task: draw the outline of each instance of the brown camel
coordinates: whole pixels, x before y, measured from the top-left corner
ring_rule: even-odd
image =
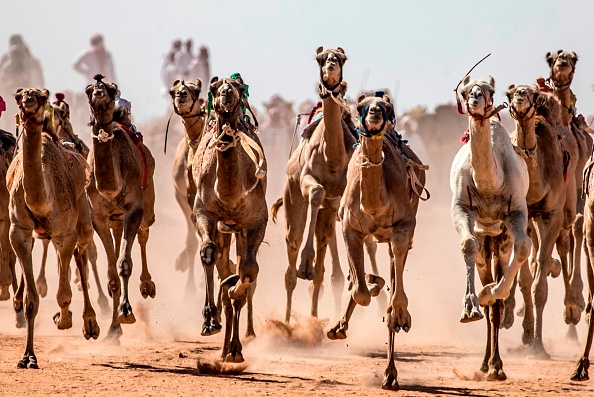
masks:
[[[311,312],[312,316],[317,316],[319,295],[324,275],[324,260],[328,242],[335,232],[335,223],[340,198],[346,185],[346,175],[348,162],[353,152],[353,145],[356,141],[343,119],[343,111],[346,106],[341,93],[345,87],[341,77],[346,56],[342,48],[324,50],[322,46],[316,50],[316,57],[320,70],[320,93],[323,117],[308,139],[303,139],[292,154],[286,168],[287,177],[282,200],[277,201],[272,209],[273,215],[281,204],[285,204],[286,230],[286,241],[289,265],[285,274],[285,285],[287,292],[286,321],[289,322],[291,314],[292,295],[297,283],[297,277],[307,280],[313,280],[312,305]],[[305,230],[308,208],[311,215],[305,245],[301,253],[301,263],[297,270],[297,258]],[[338,294],[342,293],[343,285],[334,285]],[[313,244],[314,234],[318,243],[315,251]]]
[[[469,117],[469,141],[461,147],[452,164],[450,183],[453,194],[451,212],[454,224],[461,237],[461,251],[466,267],[466,289],[461,323],[483,319],[478,304],[484,306],[487,317],[487,343],[484,359],[480,368],[492,380],[506,380],[499,351],[498,339],[503,300],[509,296],[511,285],[518,271],[527,259],[530,252],[531,241],[527,234],[527,219],[528,213],[526,198],[529,186],[529,177],[526,163],[514,149],[508,133],[497,118],[493,117],[502,107],[493,107],[494,80],[491,76],[488,81],[472,80],[466,75],[461,92]],[[475,266],[478,271],[483,288],[478,297],[475,292],[474,279]]]
[[[89,297],[86,280],[87,268],[86,248],[92,237],[91,215],[85,193],[86,175],[86,164],[82,156],[64,149],[59,145],[51,120],[43,113],[50,93],[36,89],[19,89],[15,96],[23,123],[22,151],[16,156],[8,171],[7,184],[10,194],[10,241],[21,265],[24,276],[24,300],[21,288],[14,298],[14,306],[17,311],[24,310],[27,323],[27,344],[24,355],[17,365],[20,368],[38,368],[33,342],[35,318],[39,308],[39,298],[35,285],[32,258],[33,232],[50,235],[57,251],[59,272],[59,281],[57,301],[62,310],[53,317],[58,329],[72,328],[72,314],[69,310],[72,294],[69,282],[70,261],[73,255],[82,279],[82,287],[84,299],[83,318],[83,334],[86,339],[99,337],[99,328]]]
[[[592,345],[594,337],[594,198],[592,194],[594,191],[594,179],[592,176],[592,170],[594,166],[594,161],[591,160],[586,166],[584,172],[583,190],[586,196],[584,218],[584,225],[585,239],[584,243],[586,263],[586,268],[589,288],[588,299],[585,311],[586,322],[588,326],[587,336],[584,344],[584,348],[571,377],[572,381],[585,381],[589,380],[589,355]],[[594,133],[587,125],[583,117],[578,117],[577,126],[581,129],[583,133]]]
[[[74,133],[70,119],[70,112],[69,105],[64,101],[63,94],[56,94],[57,100],[52,104],[53,112],[54,128],[57,136],[60,142],[64,147],[80,154],[86,159],[89,152],[88,146]],[[102,288],[97,267],[97,248],[92,238],[87,247],[88,259],[90,263],[98,293],[97,303],[103,312],[108,312],[109,308],[108,300]],[[48,235],[35,235],[36,238],[40,239],[43,245],[41,268],[36,280],[36,287],[39,294],[43,299],[47,294],[47,282],[45,272],[47,260],[47,256],[50,240]],[[79,284],[79,290],[81,287],[78,272],[74,283]],[[88,274],[86,278],[88,281]]]
[[[256,254],[264,237],[268,216],[265,198],[266,188],[266,162],[258,137],[245,122],[241,107],[245,87],[239,80],[225,78],[220,80],[216,77],[211,80],[210,91],[213,109],[205,135],[201,140],[192,161],[191,172],[196,191],[193,214],[200,239],[200,255],[206,278],[206,300],[203,312],[204,320],[202,335],[211,335],[221,330],[217,308],[214,302],[214,266],[222,280],[221,291],[226,321],[224,343],[222,354],[224,361],[243,362],[242,347],[239,337],[239,323],[241,309],[253,292],[259,270]],[[229,254],[232,234],[235,234],[237,258],[235,275],[229,267]]]
[[[569,130],[568,139],[573,139],[577,148],[577,155],[572,159],[577,163],[572,174],[576,177],[571,179],[569,185],[567,206],[569,211],[573,211],[574,220],[570,223],[568,218],[558,245],[558,249],[561,260],[565,287],[565,320],[570,326],[569,336],[577,341],[577,334],[573,326],[578,323],[585,304],[582,292],[583,288],[583,282],[581,276],[581,253],[583,237],[583,217],[585,201],[582,194],[583,176],[584,167],[592,151],[593,144],[592,137],[577,127],[574,120],[577,115],[575,109],[576,100],[570,88],[578,59],[576,53],[560,50],[555,53],[546,53],[546,59],[550,69],[550,82],[554,95],[560,100],[563,123]],[[575,185],[571,185],[575,179]]]
[[[388,365],[384,373],[382,389],[398,390],[397,372],[394,362],[394,334],[402,329],[407,333],[411,325],[411,318],[408,309],[408,301],[404,291],[403,274],[408,252],[412,245],[419,199],[416,193],[418,186],[422,188],[425,182],[424,171],[427,167],[408,157],[402,149],[403,145],[389,126],[393,108],[388,97],[379,93],[377,97],[359,96],[357,108],[359,113],[361,142],[349,163],[346,188],[342,197],[339,210],[350,269],[350,299],[344,316],[326,335],[331,339],[345,339],[350,317],[356,305],[368,306],[372,296],[377,296],[384,284],[384,280],[377,275],[365,274],[363,263],[363,245],[367,236],[373,236],[380,242],[388,242],[390,257],[390,303],[387,309],[388,343]]]
[[[155,191],[153,180],[155,161],[149,150],[129,128],[129,120],[116,120],[115,97],[118,89],[116,84],[102,81],[103,76],[97,75],[95,84],[88,85],[86,89],[92,116],[93,143],[88,159],[90,167],[90,180],[86,190],[91,207],[94,229],[104,246],[108,260],[108,290],[113,300],[112,319],[108,336],[117,340],[122,333],[121,324],[130,324],[136,322],[128,297],[128,284],[133,265],[131,255],[132,244],[137,234],[141,251],[142,269],[140,277],[140,291],[143,297],[155,298],[156,288],[148,269],[146,254],[146,246],[149,235],[149,228],[154,222],[154,207]],[[119,300],[123,292],[122,302]]]
[[[510,85],[507,92],[510,105],[510,114],[516,121],[516,129],[512,134],[512,142],[517,146],[527,165],[530,183],[526,198],[532,239],[534,243],[533,268],[529,270],[528,263],[522,266],[518,277],[520,288],[524,298],[523,343],[531,346],[533,356],[548,357],[543,345],[542,336],[543,314],[548,292],[547,277],[549,270],[557,264],[553,262],[552,253],[557,239],[564,223],[564,210],[566,199],[566,187],[564,177],[564,161],[568,155],[559,138],[559,131],[552,123],[560,118],[560,104],[552,94],[541,92],[536,88],[524,85],[518,86]],[[509,328],[513,322],[513,294],[511,293],[505,305],[505,313],[504,326]]]
[[[198,247],[198,242],[195,226],[191,218],[196,188],[193,184],[190,168],[194,152],[197,148],[203,133],[206,116],[205,106],[198,99],[201,91],[202,83],[198,78],[195,83],[176,80],[169,92],[171,96],[175,113],[181,117],[186,134],[177,147],[173,167],[173,175],[176,200],[182,210],[186,222],[187,230],[184,250],[177,256],[175,268],[182,271],[189,270],[186,289],[192,292],[196,290],[194,271],[194,261]]]

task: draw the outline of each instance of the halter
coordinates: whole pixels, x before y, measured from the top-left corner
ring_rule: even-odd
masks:
[[[328,83],[323,80],[323,76],[322,67],[320,69],[320,80],[323,87],[329,92],[319,95],[323,99],[327,97],[331,94],[334,96],[338,95],[338,92],[335,93],[335,91],[340,85],[343,80],[342,71],[343,64],[340,58],[331,52],[322,60],[323,61],[320,65],[321,66],[324,61],[325,62],[330,54],[331,53],[334,55],[340,68],[340,75],[338,83],[333,86],[329,86]]]
[[[380,109],[382,113],[382,117],[383,121],[381,126],[378,130],[374,131],[369,131],[365,123],[365,119],[368,113],[370,105],[375,102],[370,102],[370,103],[366,105],[362,113],[359,117],[357,121],[357,125],[356,130],[358,134],[368,138],[375,139],[382,139],[384,134],[386,125],[391,122],[385,109],[384,106],[376,102]],[[376,92],[375,97],[383,97],[383,92]]]
[[[513,105],[509,105],[510,113],[513,118],[521,123],[526,119],[531,119],[536,113],[536,108],[535,103],[529,100],[530,105],[527,111],[521,116],[520,115]],[[523,136],[524,138],[523,147],[519,149],[523,150],[523,155],[528,158],[535,156],[537,144],[536,143],[532,149],[526,149],[526,135],[524,132]]]
[[[189,89],[184,80],[181,80],[181,86],[185,87],[189,91],[192,98],[192,104],[189,111],[184,113],[183,114],[179,112],[176,106],[174,106],[174,110],[176,114],[177,114],[183,118],[186,117],[187,114],[191,113],[192,109],[193,109],[195,104],[198,99],[199,95],[194,96],[194,94],[193,90]],[[188,118],[200,116],[205,112],[200,112],[199,114],[190,116],[187,116],[187,118]]]

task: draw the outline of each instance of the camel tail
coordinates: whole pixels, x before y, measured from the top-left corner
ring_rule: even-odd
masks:
[[[275,223],[277,223],[277,217],[278,211],[283,204],[283,198],[281,197],[272,205],[270,209],[272,220]]]

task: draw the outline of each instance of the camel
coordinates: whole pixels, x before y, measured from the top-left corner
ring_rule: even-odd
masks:
[[[61,309],[53,318],[59,330],[72,328],[72,314],[69,310],[72,294],[69,282],[70,261],[73,255],[81,277],[84,301],[83,314],[83,334],[86,339],[92,338],[97,339],[100,331],[89,296],[86,282],[87,266],[86,248],[92,237],[91,215],[85,193],[86,175],[86,166],[84,158],[76,153],[62,148],[59,144],[50,120],[44,113],[49,94],[48,90],[30,89],[18,89],[15,96],[23,123],[22,150],[11,163],[7,176],[7,184],[10,194],[10,241],[23,270],[25,295],[23,299],[23,289],[19,289],[14,299],[15,311],[24,310],[27,323],[27,342],[25,352],[17,366],[21,368],[39,368],[34,350],[34,323],[39,307],[39,299],[34,280],[32,257],[33,232],[50,235],[57,251],[59,272],[59,285],[56,299]]]
[[[360,115],[360,142],[349,163],[346,188],[341,199],[339,213],[349,261],[350,273],[350,298],[344,317],[326,335],[331,339],[345,339],[349,319],[356,305],[368,306],[372,296],[377,296],[385,283],[381,277],[373,274],[365,274],[363,263],[363,246],[366,239],[372,235],[377,241],[388,243],[390,256],[390,303],[387,308],[388,344],[388,365],[384,373],[382,389],[398,390],[397,372],[394,362],[394,334],[402,329],[407,333],[411,325],[411,318],[408,309],[408,300],[404,291],[403,274],[408,252],[412,245],[419,199],[416,180],[421,187],[425,184],[424,170],[428,168],[421,165],[417,158],[411,159],[404,153],[402,142],[394,138],[394,132],[388,128],[392,119],[393,109],[388,96],[378,92],[375,97],[362,95],[358,99],[357,109]]]
[[[504,106],[494,108],[493,103],[495,80],[489,75],[489,81],[472,80],[466,75],[461,92],[469,116],[468,143],[462,146],[452,163],[450,183],[453,194],[451,212],[454,224],[461,237],[461,251],[466,267],[466,290],[463,301],[464,307],[460,321],[464,323],[483,319],[478,305],[484,306],[487,317],[487,344],[484,359],[480,369],[491,380],[506,380],[499,351],[498,339],[503,300],[509,296],[511,284],[530,253],[531,241],[527,234],[527,223],[528,211],[526,200],[529,184],[529,175],[525,160],[515,151],[507,131],[494,115]],[[474,277],[476,265],[483,288],[479,295],[475,294]]]
[[[256,255],[264,237],[268,216],[265,197],[266,191],[266,161],[258,137],[245,121],[241,105],[243,101],[245,86],[237,79],[213,77],[209,88],[213,112],[208,123],[207,129],[192,159],[191,172],[196,191],[193,213],[198,234],[200,238],[200,256],[206,278],[206,300],[203,312],[204,322],[201,335],[210,335],[220,332],[221,328],[214,299],[214,280],[213,275],[215,266],[222,281],[220,288],[226,320],[222,359],[231,362],[243,362],[242,345],[239,339],[239,324],[241,309],[253,294],[259,268]],[[235,234],[237,258],[235,273],[230,270],[229,254],[232,234]]]
[[[592,194],[594,190],[594,178],[592,178],[592,169],[594,165],[592,158],[586,166],[584,171],[583,190],[586,195],[584,217],[584,225],[585,239],[584,243],[586,263],[586,267],[589,287],[588,300],[585,311],[586,322],[588,326],[587,336],[584,344],[584,348],[571,377],[571,381],[585,381],[589,380],[589,355],[594,337],[594,202]],[[577,125],[583,133],[594,133],[585,122],[583,115],[577,119]]]
[[[54,128],[61,145],[80,154],[86,159],[89,152],[88,146],[74,133],[70,119],[70,112],[69,105],[64,100],[64,96],[60,93],[56,93],[57,100],[51,104],[53,111]],[[97,248],[92,238],[87,247],[88,259],[90,263],[98,293],[97,303],[103,312],[107,312],[109,308],[108,300],[102,289],[97,266]],[[43,299],[47,294],[47,282],[45,272],[47,260],[47,256],[50,240],[48,235],[38,236],[34,236],[42,241],[43,246],[41,267],[36,280],[36,287],[39,294]],[[74,282],[78,284],[80,280],[78,273]]]
[[[585,201],[582,194],[583,174],[584,167],[592,151],[593,143],[591,136],[582,132],[575,124],[574,119],[577,115],[575,109],[575,98],[570,88],[573,78],[578,57],[575,52],[559,50],[555,53],[547,52],[546,58],[550,71],[549,81],[555,95],[561,103],[561,108],[563,124],[569,129],[568,140],[575,140],[577,147],[577,152],[572,159],[577,163],[572,174],[576,178],[568,178],[568,196],[567,211],[575,218],[567,221],[562,234],[559,239],[558,250],[562,265],[564,282],[566,290],[565,299],[565,311],[564,315],[566,323],[570,324],[570,331],[569,336],[577,340],[577,334],[573,326],[579,322],[585,303],[582,293],[583,283],[581,276],[581,253],[583,237],[583,217]],[[577,306],[572,305],[573,300]],[[569,296],[573,294],[573,299]]]
[[[553,248],[565,222],[566,188],[564,174],[567,170],[565,162],[568,156],[568,149],[559,138],[559,129],[555,127],[560,119],[560,103],[551,93],[540,92],[537,87],[509,85],[507,95],[510,105],[510,113],[516,123],[516,129],[512,134],[512,141],[519,149],[527,165],[530,183],[526,199],[534,249],[532,257],[534,262],[533,268],[529,269],[527,264],[521,268],[518,278],[524,300],[523,343],[531,346],[534,356],[548,357],[543,345],[542,330],[544,306],[547,300],[547,276],[558,263],[552,259]],[[505,315],[504,326],[509,328],[513,322],[513,294],[505,304]],[[534,317],[533,308],[537,311]]]
[[[132,244],[137,234],[141,251],[142,269],[140,277],[140,291],[143,298],[155,298],[156,288],[148,269],[146,254],[146,246],[149,235],[149,228],[155,221],[154,209],[155,189],[153,182],[155,162],[150,150],[142,143],[142,136],[130,130],[129,109],[115,108],[117,84],[103,82],[103,75],[95,75],[96,83],[88,85],[86,91],[92,116],[93,143],[88,158],[90,173],[87,193],[92,212],[93,226],[105,249],[108,260],[108,291],[112,299],[112,320],[108,333],[110,339],[118,341],[122,333],[121,324],[131,324],[136,321],[128,296],[128,284],[133,266],[131,255]]]
[[[316,57],[320,70],[320,82],[319,86],[323,115],[321,120],[308,139],[303,139],[292,154],[286,167],[287,178],[285,184],[283,198],[278,200],[272,207],[273,219],[280,205],[285,205],[286,233],[286,242],[289,264],[285,276],[285,285],[287,292],[286,321],[290,322],[292,299],[292,295],[297,283],[297,277],[306,280],[313,280],[311,316],[317,316],[319,295],[324,275],[324,260],[328,242],[335,233],[335,225],[339,201],[346,185],[346,174],[349,160],[353,152],[353,145],[356,141],[343,119],[343,110],[346,106],[341,94],[345,87],[342,77],[343,66],[347,58],[342,48],[324,50],[322,46],[316,50]],[[297,269],[297,258],[305,230],[308,208],[310,216],[306,242],[301,254],[301,263]],[[344,286],[336,283],[333,287],[336,296],[341,294]],[[315,252],[313,244],[314,234],[318,243]]]
[[[175,268],[182,271],[189,270],[186,289],[192,292],[196,290],[194,278],[194,261],[198,247],[198,241],[194,224],[191,218],[196,188],[190,174],[190,168],[194,151],[196,150],[202,136],[207,115],[204,104],[198,100],[201,91],[202,83],[198,78],[195,83],[176,80],[169,92],[171,96],[175,113],[181,117],[185,131],[185,136],[177,146],[173,167],[173,175],[176,200],[183,212],[186,222],[187,230],[184,250],[177,256]]]

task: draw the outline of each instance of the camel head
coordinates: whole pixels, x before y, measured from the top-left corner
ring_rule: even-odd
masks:
[[[63,128],[63,123],[64,123],[66,119],[66,115],[65,110],[61,107],[55,104],[52,104],[53,112],[53,124],[54,128],[56,131],[58,136],[61,137]]]
[[[358,122],[359,126],[358,131],[362,136],[374,138],[378,134],[380,138],[387,127],[394,119],[394,110],[389,97],[380,91],[381,92],[376,92],[374,96],[368,96],[362,95],[358,98],[357,109],[359,116]]]
[[[495,88],[495,82],[492,76],[489,76],[489,82],[477,79],[470,81],[470,76],[466,76],[463,81],[463,85],[460,91],[460,93],[466,105],[468,114],[474,117],[486,117],[493,106],[493,96]]]
[[[557,125],[563,124],[562,113],[562,107],[561,103],[557,97],[553,93],[543,92],[541,91],[538,96],[536,102],[536,114],[545,118],[550,124]],[[537,86],[532,88],[537,89]]]
[[[96,83],[88,85],[85,91],[94,117],[99,123],[104,124],[111,122],[115,103],[115,98],[118,91],[118,86],[114,83],[107,83],[102,80],[105,77],[99,74],[95,76]]]
[[[218,77],[214,77],[211,81],[210,88],[210,93],[212,96],[214,111],[223,119],[238,118],[241,114],[241,109],[240,105],[243,97],[245,89],[244,85],[235,79],[228,78],[218,79]]]
[[[514,86],[513,84],[509,86],[506,94],[509,101],[510,113],[514,119],[519,120],[527,117],[530,118],[534,115],[539,102],[540,92],[539,90],[527,85]]]
[[[46,89],[42,90],[34,88],[22,89],[24,88],[20,88],[16,91],[15,98],[21,113],[21,119],[24,121],[32,120],[37,123],[43,123],[44,111],[49,95],[49,91]]]
[[[176,80],[173,84],[172,88],[169,91],[172,100],[175,113],[181,116],[199,114],[201,109],[201,105],[198,99],[201,91],[202,82],[198,77],[195,82],[186,82],[183,80]]]
[[[342,72],[343,66],[347,58],[342,48],[324,50],[321,45],[316,51],[316,59],[320,68],[320,81],[323,86],[330,91],[334,91],[342,81]]]
[[[547,52],[546,59],[550,69],[550,77],[557,88],[565,88],[562,86],[569,86],[572,82],[576,64],[578,60],[577,53],[559,50],[555,53]]]

